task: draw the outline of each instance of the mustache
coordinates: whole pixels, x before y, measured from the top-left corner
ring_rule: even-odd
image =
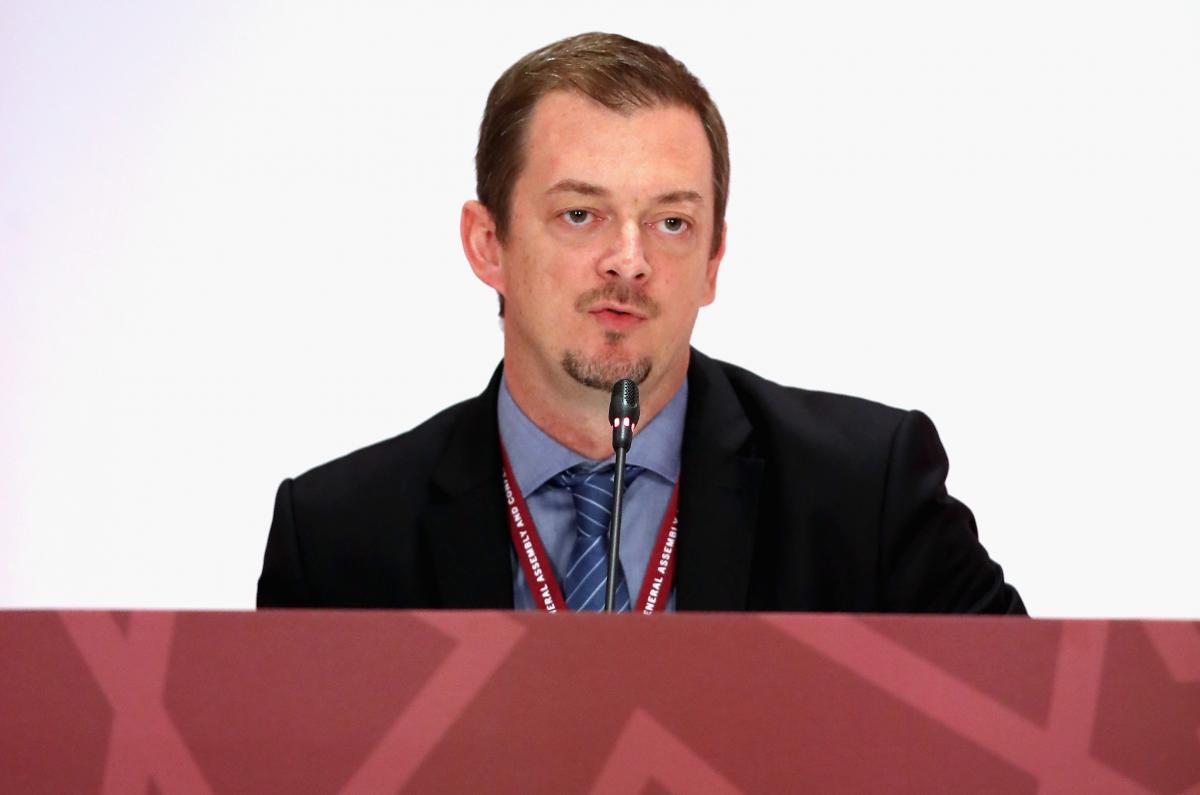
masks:
[[[660,306],[643,292],[632,287],[625,281],[620,282],[609,282],[600,287],[592,289],[580,295],[576,300],[574,306],[577,311],[585,312],[598,303],[610,302],[632,307],[638,310],[648,318],[656,318],[660,313]]]

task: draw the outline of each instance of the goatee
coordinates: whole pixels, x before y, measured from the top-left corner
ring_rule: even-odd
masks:
[[[628,378],[641,385],[646,379],[652,370],[652,361],[648,356],[632,361],[606,358],[602,356],[590,358],[585,358],[573,351],[568,350],[563,355],[561,362],[563,369],[569,376],[582,385],[605,392],[610,392],[615,383],[624,378]]]
[[[609,393],[616,382],[624,378],[629,378],[641,385],[651,373],[652,362],[648,355],[634,361],[616,356],[615,352],[588,358],[574,351],[569,350],[564,353],[561,363],[564,370],[572,379],[585,386]],[[648,319],[657,318],[661,312],[659,305],[643,292],[622,281],[612,281],[582,294],[575,300],[575,310],[582,313],[589,311],[598,303],[607,301],[634,307]],[[610,331],[605,333],[607,344],[615,350],[623,341],[625,336],[622,332]]]

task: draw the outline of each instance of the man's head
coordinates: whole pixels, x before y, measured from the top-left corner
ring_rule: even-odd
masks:
[[[528,125],[537,101],[552,91],[575,91],[614,111],[626,113],[657,106],[678,105],[694,110],[702,123],[712,156],[713,229],[718,233],[711,242],[711,254],[720,247],[729,187],[730,165],[727,134],[722,117],[700,81],[664,49],[615,34],[585,33],[558,41],[525,55],[502,74],[489,93],[481,126],[476,156],[477,197],[493,216],[500,242],[507,240],[511,193],[523,166]]]
[[[505,321],[506,370],[552,388],[564,373],[576,383],[604,390],[620,377],[678,381],[686,369],[690,336],[698,308],[714,299],[717,268],[724,250],[724,214],[730,166],[725,128],[718,111],[699,82],[664,50],[612,34],[585,34],[560,41],[524,57],[506,71],[492,88],[482,124],[476,162],[479,201],[463,206],[463,244],[476,275],[500,293]]]

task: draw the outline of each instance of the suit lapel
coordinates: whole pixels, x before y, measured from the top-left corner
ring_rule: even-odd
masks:
[[[422,528],[430,548],[439,608],[513,608],[513,576],[510,558],[510,542],[501,485],[501,464],[496,406],[502,368],[498,368],[484,393],[470,402],[462,419],[452,431],[447,446],[432,472],[430,501],[422,518]]]
[[[748,451],[751,426],[728,379],[717,364],[693,349],[688,375],[688,405],[683,444],[680,493],[680,525],[677,582],[677,605],[680,610],[730,611],[747,609],[748,605],[754,534],[763,461]]]

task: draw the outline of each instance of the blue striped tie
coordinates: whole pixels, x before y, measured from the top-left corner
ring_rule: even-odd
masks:
[[[608,561],[608,533],[611,516],[614,466],[610,463],[596,469],[593,465],[583,464],[564,471],[555,478],[556,484],[567,489],[572,495],[576,509],[576,539],[563,580],[564,595],[568,609],[579,611],[602,611],[604,606]],[[630,596],[622,567],[618,560],[614,605],[615,612],[630,611]],[[643,470],[643,467],[625,466],[625,484],[627,488]]]

